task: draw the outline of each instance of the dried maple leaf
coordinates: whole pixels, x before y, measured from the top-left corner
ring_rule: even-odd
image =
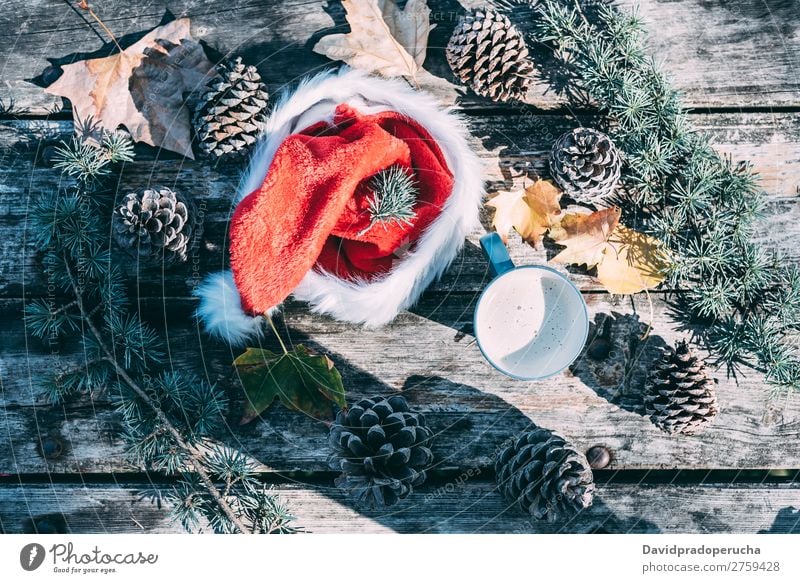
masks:
[[[409,0],[401,11],[394,0],[343,0],[342,4],[346,11],[346,17],[351,29],[351,33],[326,35],[314,46],[313,51],[334,60],[340,60],[355,68],[361,69],[388,77],[407,76],[414,78],[425,60],[429,33],[436,26],[429,23],[430,10],[425,0]]]
[[[658,240],[654,238],[619,224],[609,239],[609,247],[605,251],[603,259],[597,266],[598,279],[611,294],[631,294],[655,287],[664,280],[664,276],[669,264],[669,258],[663,250]]]
[[[524,199],[530,210],[530,227],[526,233],[520,233],[527,242],[533,245],[538,245],[543,237],[558,221],[561,211],[560,203],[561,191],[548,181],[538,180],[526,189]]]
[[[490,200],[485,205],[496,210],[491,224],[500,236],[504,243],[508,243],[508,234],[511,229],[519,226],[523,231],[526,227],[530,212],[528,207],[523,198],[524,192],[520,190],[516,191],[500,191]]]
[[[561,211],[559,203],[561,192],[549,182],[544,180],[538,180],[523,191],[501,192],[485,204],[496,211],[493,220],[493,226],[505,243],[511,227],[515,229],[525,241],[535,246],[541,242],[543,236],[556,224]]]
[[[75,121],[92,118],[105,129],[112,131],[123,125],[135,140],[176,152],[192,158],[190,113],[184,101],[184,93],[191,92],[200,87],[213,65],[205,56],[202,48],[190,35],[190,22],[188,18],[182,18],[156,28],[125,50],[103,58],[90,59],[63,66],[63,74],[45,90],[49,93],[68,98],[72,104]]]
[[[609,245],[608,241],[612,233],[619,223],[620,211],[617,207],[600,210],[588,215],[578,214],[569,214],[562,219],[560,224],[563,235],[555,241],[567,247],[553,258],[555,262],[571,264],[584,264],[589,268],[593,267],[601,262],[605,251]]]
[[[656,239],[619,224],[620,210],[616,208],[608,208],[589,214],[569,214],[562,219],[557,242],[566,247],[552,260],[561,263],[584,265],[590,268],[596,266],[599,281],[611,294],[632,294],[654,287],[663,281],[665,271],[669,264],[669,259]]]

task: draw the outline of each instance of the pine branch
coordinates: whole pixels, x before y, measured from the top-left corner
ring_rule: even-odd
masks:
[[[127,311],[128,299],[120,270],[113,264],[109,239],[111,202],[98,181],[77,170],[77,186],[40,196],[32,203],[31,220],[49,283],[76,298],[58,305],[50,301],[32,301],[25,308],[25,324],[32,333],[51,342],[71,331],[78,331],[84,360],[83,366],[61,371],[41,383],[50,402],[59,402],[72,395],[112,384],[116,389],[110,397],[123,421],[122,437],[128,444],[128,456],[136,465],[182,476],[184,502],[174,498],[182,510],[181,522],[189,529],[204,517],[217,532],[239,533],[264,532],[267,524],[279,524],[282,532],[291,532],[290,518],[274,495],[256,492],[257,477],[246,474],[227,480],[217,474],[213,454],[208,451],[209,436],[218,429],[224,410],[225,397],[211,384],[200,382],[181,372],[157,372],[165,356],[160,337],[135,314]],[[96,133],[88,119],[81,139],[68,146],[78,163],[84,157],[102,160],[103,173],[112,165],[132,159],[133,153],[129,137],[120,134]],[[97,218],[108,217],[106,223]]]
[[[544,0],[535,7],[533,42],[549,45],[553,51],[558,76],[553,82],[567,93],[586,95],[606,114],[606,130],[625,154],[624,181],[626,197],[620,201],[626,223],[655,236],[671,249],[676,260],[667,282],[681,291],[680,299],[690,315],[711,325],[705,338],[729,370],[742,363],[765,371],[769,382],[800,390],[800,360],[790,338],[797,332],[796,309],[783,298],[800,299],[800,281],[791,275],[797,270],[753,239],[765,200],[751,165],[717,155],[707,137],[692,130],[677,91],[645,51],[644,25],[635,13],[624,12],[606,3]]]
[[[105,360],[112,365],[116,373],[126,384],[153,412],[178,445],[188,454],[195,463],[194,470],[198,475],[203,485],[231,522],[242,533],[251,533],[236,515],[231,507],[221,496],[210,476],[203,467],[203,456],[197,449],[189,445],[161,409],[139,385],[129,376],[127,372],[118,362],[104,341],[102,335],[93,322],[84,306],[82,295],[79,287],[67,263],[66,269],[69,274],[70,280],[75,291],[77,305],[88,327],[105,356]],[[63,258],[67,262],[67,257]]]
[[[118,131],[110,132],[103,129],[95,129],[91,119],[85,122],[87,126],[83,132],[85,136],[74,135],[69,142],[61,142],[60,146],[55,148],[55,158],[53,166],[60,169],[66,174],[75,178],[81,187],[91,189],[99,185],[103,179],[111,174],[112,166],[120,163],[132,161],[134,156],[133,140],[127,134]]]

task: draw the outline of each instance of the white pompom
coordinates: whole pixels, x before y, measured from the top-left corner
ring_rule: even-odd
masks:
[[[249,339],[261,336],[263,332],[262,323],[263,317],[247,315],[242,308],[240,295],[234,283],[232,272],[228,270],[209,275],[199,287],[192,294],[200,299],[200,304],[196,312],[197,317],[202,321],[209,334],[223,339],[232,345],[242,345]]]

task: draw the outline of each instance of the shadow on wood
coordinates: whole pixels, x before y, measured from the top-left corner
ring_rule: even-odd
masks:
[[[398,532],[421,533],[444,532],[502,532],[506,533],[561,532],[593,533],[610,532],[660,532],[656,525],[643,518],[617,517],[598,495],[593,507],[564,522],[551,524],[533,519],[503,500],[495,485],[493,466],[496,455],[508,439],[532,427],[532,421],[519,410],[495,396],[441,377],[430,377],[415,375],[408,378],[401,391],[413,408],[420,392],[428,393],[424,400],[431,401],[429,393],[435,393],[442,400],[439,406],[427,406],[428,410],[457,412],[465,406],[460,404],[465,397],[490,402],[489,408],[496,410],[492,426],[501,427],[501,431],[487,431],[484,425],[479,431],[472,423],[471,414],[455,415],[446,419],[428,414],[428,424],[434,431],[433,449],[435,460],[427,481],[408,498],[391,507],[378,509],[361,506],[330,485],[302,484],[306,487],[313,488],[364,516]],[[459,472],[448,472],[439,469],[462,465],[455,461],[462,457],[477,458],[486,461]],[[448,448],[437,447],[437,441],[451,444]],[[472,401],[465,411],[476,408]],[[381,382],[373,379],[374,386]]]
[[[800,510],[795,506],[781,508],[777,514],[769,530],[761,530],[758,534],[800,534]]]
[[[645,323],[641,322],[638,314],[620,314],[613,311],[611,314],[599,313],[590,325],[589,341],[580,357],[571,367],[570,371],[605,400],[628,411],[644,415],[643,402],[643,390],[648,370],[659,357],[668,344],[660,336],[649,334],[643,339],[648,327]]]
[[[149,29],[119,36],[116,43],[108,41],[107,36],[98,26],[81,11],[73,9],[77,16],[84,20],[85,24],[92,30],[103,43],[102,47],[96,50],[88,52],[77,52],[68,54],[61,57],[47,57],[50,64],[42,73],[31,79],[25,80],[41,87],[47,87],[60,77],[63,72],[61,66],[70,64],[89,59],[103,58],[118,52],[118,45],[126,49],[140,40],[155,28],[176,20],[174,15],[170,11],[166,11],[157,25]]]

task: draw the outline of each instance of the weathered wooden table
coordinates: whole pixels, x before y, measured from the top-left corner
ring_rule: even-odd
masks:
[[[645,297],[614,298],[604,294],[588,276],[572,275],[585,293],[595,326],[610,317],[613,354],[605,361],[580,360],[569,373],[538,383],[517,382],[498,374],[480,356],[472,337],[471,321],[476,295],[488,280],[487,268],[476,243],[483,230],[471,234],[465,249],[444,278],[426,293],[418,306],[384,329],[368,331],[309,314],[302,304],[289,304],[284,319],[286,334],[332,355],[352,398],[402,390],[436,430],[436,473],[420,491],[389,511],[359,512],[334,487],[327,468],[326,426],[276,405],[259,421],[238,429],[236,409],[230,412],[231,440],[263,462],[263,473],[298,516],[298,524],[312,532],[800,532],[800,398],[773,398],[759,374],[751,373],[735,382],[719,372],[720,417],[703,437],[668,438],[641,415],[640,396],[643,376],[661,347],[691,332],[671,309],[666,294],[654,293],[653,331],[645,342],[637,339],[650,317]],[[0,13],[0,99],[15,108],[0,117],[0,402],[0,530],[11,533],[39,529],[78,532],[164,532],[180,530],[163,510],[139,499],[137,492],[167,478],[145,474],[125,463],[115,417],[103,392],[51,407],[40,399],[40,382],[60,362],[76,361],[80,354],[67,346],[53,352],[27,333],[20,317],[25,303],[49,293],[26,229],[26,208],[42,192],[55,187],[58,172],[41,162],[42,148],[71,134],[69,106],[26,81],[42,72],[50,59],[100,49],[103,41],[63,2],[52,0],[11,0]],[[640,0],[641,14],[650,25],[652,50],[684,92],[694,125],[713,135],[720,151],[755,162],[768,195],[768,218],[762,236],[797,261],[800,236],[800,18],[794,0]],[[192,18],[194,34],[220,53],[238,53],[257,66],[273,92],[332,64],[309,50],[322,34],[345,26],[340,3],[311,0],[204,0],[133,2],[96,2],[96,10],[119,36],[150,29],[169,11]],[[204,210],[205,232],[200,262],[163,273],[130,273],[134,299],[153,324],[167,334],[173,366],[190,369],[237,392],[229,364],[237,353],[207,337],[192,319],[191,290],[205,273],[223,268],[223,243],[237,171],[143,150],[120,178],[120,189],[160,183],[192,194]],[[484,159],[490,187],[513,185],[515,163],[529,159],[539,171],[556,136],[579,123],[567,105],[544,83],[532,90],[527,107],[496,106],[452,85],[442,49],[463,6],[453,0],[430,0],[436,24],[422,84],[445,104],[460,104],[471,123],[474,147]],[[594,506],[567,524],[543,525],[508,509],[494,488],[491,456],[498,444],[532,422],[563,434],[585,450],[597,444],[611,449],[611,466],[595,473],[600,487]],[[543,261],[546,255],[514,241],[511,255],[518,262]]]

